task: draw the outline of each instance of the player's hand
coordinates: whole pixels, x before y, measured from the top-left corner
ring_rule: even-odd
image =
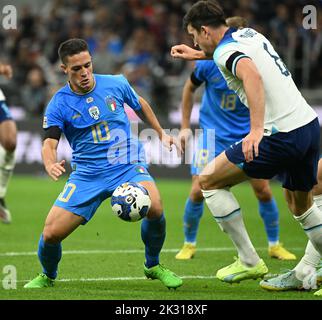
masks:
[[[161,140],[163,145],[171,152],[172,150],[173,145],[176,147],[177,153],[179,157],[180,157],[183,152],[182,150],[180,141],[174,137],[164,133],[162,136]]]
[[[193,60],[200,59],[204,58],[204,54],[202,51],[196,50],[184,44],[179,44],[181,45],[176,45],[171,48],[171,56],[175,58],[179,58],[187,60]]]
[[[47,167],[46,166],[46,170],[48,174],[54,181],[58,181],[59,177],[66,172],[65,168],[65,160],[62,160],[62,161],[52,164]]]
[[[0,74],[5,76],[7,79],[11,79],[13,74],[12,67],[8,64],[1,64],[0,62]]]
[[[186,149],[186,144],[192,136],[192,134],[191,129],[185,128],[186,129],[181,129],[179,133],[178,140],[179,140],[181,145],[182,151],[183,153]]]
[[[263,135],[263,129],[258,129],[254,130],[251,130],[249,134],[243,139],[242,145],[242,149],[246,162],[250,162],[254,159],[254,155],[256,158],[259,154],[259,144],[262,139]]]

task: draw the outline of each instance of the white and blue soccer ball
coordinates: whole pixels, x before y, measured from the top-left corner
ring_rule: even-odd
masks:
[[[147,190],[139,184],[134,182],[129,182],[121,185],[116,188],[113,193],[111,199],[111,204],[113,213],[123,220],[130,222],[135,222],[140,220],[146,216],[150,208],[151,204],[151,200]]]

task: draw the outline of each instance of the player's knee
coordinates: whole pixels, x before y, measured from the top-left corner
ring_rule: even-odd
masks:
[[[7,137],[2,140],[2,145],[4,149],[8,152],[14,152],[16,148],[16,139],[13,137]]]
[[[162,215],[163,211],[163,207],[160,201],[155,201],[157,202],[152,202],[152,204],[150,208],[147,217],[153,219],[158,218]]]
[[[267,202],[271,200],[272,198],[272,193],[270,189],[270,187],[265,185],[265,186],[258,187],[254,189],[255,194],[258,200],[262,202]]]
[[[199,178],[199,183],[202,190],[207,190],[216,189],[218,188],[215,182],[212,180],[210,175],[200,175]]]
[[[201,202],[203,199],[203,197],[200,186],[198,183],[197,185],[193,185],[190,193],[189,198],[194,202]]]
[[[61,242],[62,240],[62,239],[54,228],[50,227],[46,227],[43,231],[43,238],[44,242],[52,244],[56,244]]]
[[[194,202],[200,202],[204,200],[202,199],[204,199],[201,191],[199,188],[199,190],[194,192],[192,189],[192,193],[191,191],[189,198]]]

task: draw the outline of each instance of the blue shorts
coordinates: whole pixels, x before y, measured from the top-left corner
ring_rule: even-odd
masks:
[[[13,119],[7,105],[5,101],[0,101],[0,123],[7,120],[13,120]]]
[[[217,156],[228,148],[232,144],[236,141],[224,141],[215,137],[215,130],[211,129],[212,130],[204,130],[198,137],[198,142],[191,166],[191,170],[190,171],[191,175],[199,175],[206,165],[210,162]]]
[[[111,196],[114,190],[123,183],[128,182],[154,181],[147,170],[146,165],[130,164],[132,165],[124,165],[123,170],[120,170],[117,177],[106,174],[89,175],[81,174],[76,171],[72,172],[68,180],[67,181],[63,190],[55,201],[54,205],[65,209],[77,215],[82,216],[85,220],[84,225],[91,219],[102,202]]]
[[[259,145],[259,156],[250,162],[246,163],[242,149],[242,143],[240,142],[233,145],[225,151],[228,160],[240,167],[249,177],[259,179],[270,179],[277,175],[277,177],[282,183],[284,188],[293,191],[302,191],[306,192],[310,191],[317,182],[317,171],[319,158],[320,128],[317,118],[306,125],[286,133],[281,132],[268,136],[264,136]]]

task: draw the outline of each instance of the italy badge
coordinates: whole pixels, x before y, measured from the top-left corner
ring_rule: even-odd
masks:
[[[105,99],[106,105],[108,106],[109,110],[113,112],[115,111],[117,106],[116,103],[115,99],[113,97],[109,96],[108,95]]]

